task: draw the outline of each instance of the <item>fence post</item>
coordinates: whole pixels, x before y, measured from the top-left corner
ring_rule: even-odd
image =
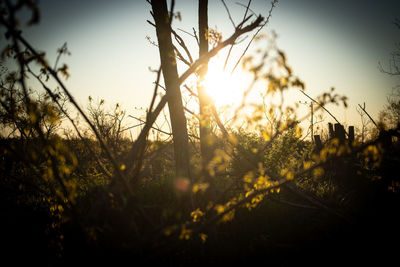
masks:
[[[354,126],[349,126],[349,132],[348,139],[350,144],[352,144],[354,140]]]
[[[329,134],[330,138],[334,138],[335,136],[334,137],[334,132],[332,123],[328,123],[329,130]]]
[[[344,128],[341,124],[337,123],[335,125],[335,138],[339,138],[340,142],[342,143],[345,139],[345,133]]]
[[[322,144],[320,137],[320,135],[314,135],[314,139],[317,151],[321,151],[323,147]]]

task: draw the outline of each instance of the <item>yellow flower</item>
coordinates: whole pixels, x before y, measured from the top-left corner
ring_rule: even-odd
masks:
[[[205,243],[207,239],[208,236],[206,234],[202,233],[200,233],[199,236],[203,244],[204,243]]]
[[[294,178],[294,173],[293,172],[289,172],[286,174],[286,178],[289,180],[293,180]]]
[[[264,141],[269,141],[270,140],[270,136],[265,132],[262,133],[264,139],[266,140]]]
[[[321,167],[317,167],[317,168],[313,170],[313,175],[315,179],[316,177],[316,179],[321,177],[324,173],[324,169]]]
[[[223,213],[225,209],[224,206],[220,205],[216,205],[215,210],[216,208],[217,213],[219,214]]]
[[[312,166],[312,162],[310,161],[304,161],[303,166],[304,164],[304,169],[308,169]]]
[[[235,210],[232,210],[228,212],[222,217],[221,221],[223,222],[227,222],[233,220],[235,214]]]
[[[191,237],[192,231],[191,229],[187,229],[184,227],[183,227],[180,234],[179,239],[184,240],[189,240]]]
[[[202,212],[199,208],[197,209],[196,210],[191,212],[191,214],[190,214],[193,219],[193,222],[198,222],[200,218],[201,217],[205,215],[204,212]]]

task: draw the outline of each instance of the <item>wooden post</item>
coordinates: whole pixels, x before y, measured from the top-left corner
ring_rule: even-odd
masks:
[[[311,112],[311,136],[314,136],[314,132],[313,129],[314,131],[313,113],[314,113],[313,108],[313,104],[312,100],[310,104]]]
[[[340,124],[339,123],[335,123],[334,126],[334,137],[337,138],[339,137],[340,128]]]
[[[316,147],[318,151],[321,151],[323,147],[322,144],[320,137],[320,135],[314,135],[314,139]]]
[[[348,139],[350,144],[353,143],[354,139],[354,126],[349,126],[349,132]]]
[[[329,134],[330,138],[334,138],[335,136],[334,137],[334,132],[332,123],[328,123],[329,130]]]
[[[339,138],[342,142],[345,141],[346,136],[345,132],[346,132],[343,125],[340,125],[340,129]]]
[[[335,125],[335,138],[339,138],[340,142],[343,142],[345,139],[345,133],[344,128],[341,124],[337,123]]]

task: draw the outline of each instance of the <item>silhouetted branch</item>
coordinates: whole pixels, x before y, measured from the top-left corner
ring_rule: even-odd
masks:
[[[193,92],[195,91],[191,90],[191,88],[186,85],[184,85],[184,86],[189,93],[193,96],[198,98],[198,95],[195,93]]]
[[[379,129],[378,125],[376,123],[370,115],[366,110],[366,109],[359,104],[358,105],[361,109],[369,118],[378,129]]]
[[[225,138],[229,137],[229,134],[227,130],[224,125],[220,119],[217,111],[215,105],[212,105],[212,112],[218,126],[222,132]]]
[[[179,59],[184,63],[189,66],[193,63],[193,60],[189,50],[186,45],[184,41],[171,27],[170,29],[175,38],[175,39],[178,43],[184,50],[189,59],[189,61],[185,59],[181,53],[180,52],[178,48],[174,45],[174,49],[177,54],[178,59]],[[156,27],[156,25],[152,22],[148,20],[147,21],[148,23],[154,27]]]
[[[8,22],[4,21],[2,15],[0,18],[0,23],[5,25],[12,40],[12,46],[16,54],[17,62],[19,69],[19,76],[18,81],[21,85],[23,91],[24,97],[25,106],[27,114],[35,114],[36,112],[35,108],[33,104],[29,95],[25,79],[26,79],[25,70],[27,63],[21,50],[19,42],[20,38],[20,33],[15,27],[15,13],[16,11],[9,1],[6,1],[7,8],[10,13]],[[61,191],[64,198],[68,199],[69,195],[69,191],[66,186],[65,182],[60,176],[59,167],[57,163],[58,161],[53,153],[48,153],[50,160],[50,167],[53,173],[55,179],[61,187]],[[32,127],[36,130],[39,135],[39,139],[43,145],[47,146],[52,147],[48,140],[45,137],[41,128],[39,124],[39,120],[32,120]],[[61,198],[58,195],[57,198]]]
[[[254,22],[247,26],[243,28],[237,28],[235,32],[226,40],[218,44],[217,46],[202,57],[195,61],[190,68],[187,69],[179,78],[179,83],[182,84],[191,74],[195,73],[197,69],[211,58],[214,56],[221,50],[227,46],[234,43],[238,37],[247,32],[251,31],[260,25],[260,24],[263,20],[263,17],[259,16]]]
[[[229,18],[234,28],[236,28],[236,26],[231,16],[229,9],[226,4],[224,0],[221,0],[221,1],[223,4],[227,12]]]
[[[192,115],[199,119],[199,116],[192,111],[190,110],[185,106],[183,106],[183,109]],[[190,93],[195,97],[198,97],[198,95],[193,92],[187,85],[184,85],[184,86],[189,92]],[[166,88],[163,86],[159,84],[157,85],[161,88],[165,91],[166,91]]]
[[[246,10],[245,14],[249,13],[248,12],[248,11],[252,12],[253,15],[257,15],[256,14],[253,10],[249,8],[251,0],[249,0],[249,2],[247,6],[239,2],[236,2],[234,3],[238,5],[246,8]]]
[[[192,64],[186,60],[182,55],[175,45],[173,45],[174,51],[176,52],[177,56],[178,59],[182,61],[182,62],[188,66],[189,66]]]
[[[137,117],[130,115],[128,115],[128,116],[141,122],[142,123],[135,126],[138,126],[146,124],[146,121],[143,120]],[[151,128],[162,133],[167,135],[170,136],[172,135],[172,133],[166,132],[160,129],[153,126],[151,126]]]
[[[317,207],[313,206],[291,202],[283,199],[271,198],[270,199],[270,200],[278,203],[286,205],[297,208],[310,209],[317,209]]]
[[[225,70],[227,65],[228,61],[229,58],[234,45],[233,43],[232,45],[231,45],[226,58],[224,65],[223,70]],[[246,18],[251,2],[251,0],[249,0],[247,6],[242,20],[244,20]]]
[[[177,31],[174,31],[171,27],[171,30],[175,38],[175,39],[178,43],[184,50],[189,59],[189,62],[192,63],[193,63],[193,60],[189,50],[186,45],[184,41],[180,36],[180,35],[175,32]]]
[[[320,103],[307,94],[302,90],[298,90],[302,93],[312,101],[315,103],[329,114],[337,123],[341,124],[333,114]],[[347,131],[344,129],[343,129],[346,135],[348,135]]]
[[[164,107],[167,102],[167,97],[165,94],[161,99],[154,111],[148,114],[146,122],[143,128],[131,149],[128,153],[127,158],[127,164],[128,168],[127,168],[126,172],[128,176],[132,176],[132,183],[136,183],[138,180],[138,174],[140,170],[141,165],[141,159],[143,158],[143,154],[145,149],[146,142],[149,130],[152,129],[154,123],[159,114]],[[138,159],[140,162],[137,162]]]
[[[198,44],[199,44],[199,40],[195,29],[193,27],[193,31],[194,33],[192,34],[182,29],[178,28],[177,28],[178,30],[183,32],[194,38],[195,38],[195,39],[197,43]]]
[[[248,44],[244,50],[242,54],[239,58],[237,62],[231,72],[232,74],[240,62],[243,57],[246,53],[251,44],[260,31],[267,25],[272,15],[272,11],[276,5],[278,1],[279,0],[273,0],[272,4],[271,2],[271,7],[269,11],[269,13],[266,20],[256,32],[252,37]]]
[[[36,78],[45,90],[50,96],[53,101],[57,105],[60,110],[66,117],[70,122],[78,135],[78,136],[83,142],[85,146],[89,151],[95,158],[96,162],[98,163],[100,167],[107,177],[111,178],[113,176],[112,175],[107,169],[101,161],[97,155],[92,149],[90,144],[87,142],[86,138],[83,137],[81,133],[73,119],[72,119],[68,113],[62,106],[59,102],[57,97],[43,82],[38,75],[36,75],[28,66],[28,71]]]
[[[157,94],[158,87],[157,85],[159,82],[161,74],[161,66],[160,66],[157,72],[157,75],[155,84],[156,84],[154,89],[153,91],[153,95],[150,105],[149,109],[149,113],[151,113],[153,108],[154,104]]]

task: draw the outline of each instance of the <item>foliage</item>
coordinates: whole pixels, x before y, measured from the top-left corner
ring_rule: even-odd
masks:
[[[1,95],[0,102],[1,106],[0,109],[1,129],[3,137],[11,137],[22,136],[26,138],[36,138],[41,132],[47,137],[54,136],[59,128],[64,115],[58,106],[52,101],[48,93],[41,93],[36,91],[30,90],[25,93],[22,88],[18,86],[17,73],[6,71],[0,78]],[[62,108],[66,104],[66,97],[61,93],[57,92],[53,94],[58,100]],[[31,100],[30,107],[30,113],[25,107],[27,98]],[[33,124],[37,124],[40,130],[36,130]]]
[[[386,129],[398,128],[400,124],[400,88],[396,88],[392,94],[388,96],[387,100],[387,104],[385,108],[381,111],[379,115],[380,121],[383,127]]]

